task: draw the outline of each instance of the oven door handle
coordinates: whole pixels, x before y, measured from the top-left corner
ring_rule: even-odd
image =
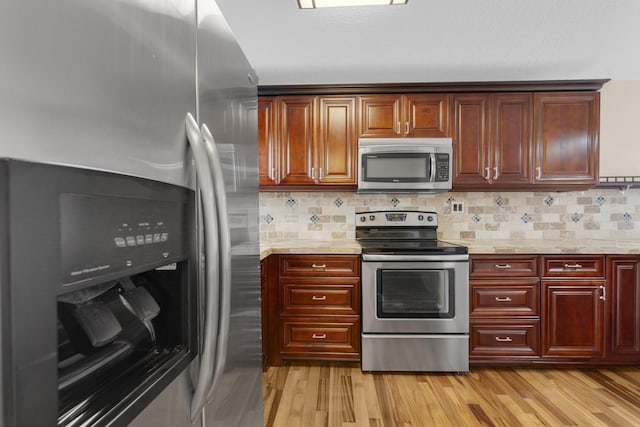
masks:
[[[365,262],[371,261],[386,262],[405,261],[418,262],[425,262],[434,261],[438,262],[457,261],[469,261],[469,254],[448,254],[444,255],[440,254],[436,255],[404,255],[390,254],[386,255],[376,254],[362,254],[362,261]]]

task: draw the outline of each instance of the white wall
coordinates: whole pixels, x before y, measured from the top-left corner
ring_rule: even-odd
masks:
[[[600,143],[600,176],[640,176],[640,80],[612,80],[604,85],[601,94]]]

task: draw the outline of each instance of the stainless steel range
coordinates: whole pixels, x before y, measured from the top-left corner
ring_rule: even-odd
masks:
[[[412,211],[372,211],[356,213],[356,237],[362,248],[362,371],[444,371],[461,372],[468,371],[469,310],[468,251],[466,247],[437,240],[437,216],[436,212]]]

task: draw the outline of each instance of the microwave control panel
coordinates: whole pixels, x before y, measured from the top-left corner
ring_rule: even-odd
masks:
[[[435,160],[436,165],[435,182],[447,182],[450,176],[449,163],[449,154],[445,153],[435,153]]]

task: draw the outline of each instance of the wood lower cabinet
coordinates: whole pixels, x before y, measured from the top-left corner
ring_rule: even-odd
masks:
[[[604,265],[604,256],[577,255],[567,256],[550,256],[542,256],[542,274],[543,278],[541,282],[542,296],[542,358],[567,357],[599,360],[605,356],[605,304],[607,293]]]
[[[537,274],[538,259],[537,255],[472,255],[470,262],[470,363],[510,363],[528,361],[538,358],[540,354],[540,281]]]
[[[356,361],[360,360],[360,264],[358,255],[271,255],[265,261],[270,276],[264,286],[266,290],[263,309],[267,318],[262,334],[267,338],[266,364],[270,366],[280,366],[284,360],[317,360]]]
[[[606,331],[608,337],[607,358],[616,361],[623,361],[640,362],[640,256],[607,256],[607,279],[609,283],[608,306],[608,316],[609,326]]]

